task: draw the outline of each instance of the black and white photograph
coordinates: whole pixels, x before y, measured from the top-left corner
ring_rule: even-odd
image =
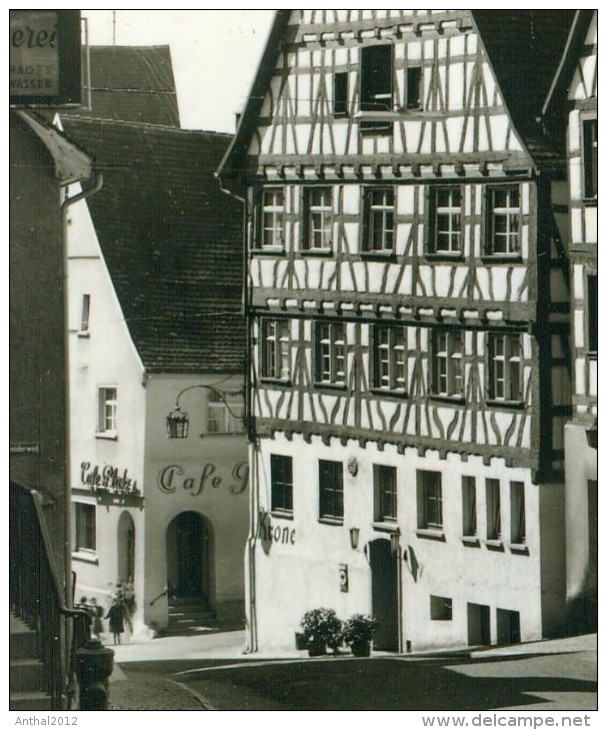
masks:
[[[403,727],[599,727],[598,672],[599,493],[598,488],[598,9],[498,10],[9,9],[9,478],[10,726],[61,724],[90,729],[148,719],[197,727],[200,712],[257,712],[249,722],[272,723],[270,712],[315,712],[320,724],[361,712],[384,712]],[[237,722],[230,714],[211,723]]]

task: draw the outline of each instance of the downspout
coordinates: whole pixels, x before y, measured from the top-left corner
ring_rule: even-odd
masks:
[[[65,492],[64,496],[66,501],[64,557],[65,565],[65,605],[68,609],[73,607],[72,584],[71,534],[71,448],[70,415],[70,368],[69,347],[70,343],[69,330],[68,256],[67,230],[68,226],[68,209],[72,205],[95,194],[101,189],[103,182],[103,177],[101,173],[94,173],[94,185],[90,188],[64,200],[61,204],[62,232],[63,301],[64,339],[64,358],[65,378],[64,396],[66,452],[65,459]]]

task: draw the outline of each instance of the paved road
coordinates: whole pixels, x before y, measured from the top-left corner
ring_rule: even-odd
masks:
[[[453,711],[474,710],[590,711],[597,709],[597,665],[596,636],[479,652],[470,660],[461,661],[447,658],[378,656],[360,660],[345,656],[308,659],[300,652],[287,652],[284,657],[243,657],[239,634],[208,637],[197,646],[195,641],[182,642],[182,651],[178,641],[156,640],[148,647],[117,647],[117,663],[110,688],[112,710],[383,710]]]

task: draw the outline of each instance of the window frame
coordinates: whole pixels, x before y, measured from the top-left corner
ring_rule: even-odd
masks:
[[[267,186],[260,189],[259,210],[259,215],[256,250],[261,251],[284,251],[286,246],[286,202],[287,198],[286,191],[284,186]],[[275,201],[271,204],[266,202],[266,196],[278,196],[282,196],[282,201],[280,205]],[[272,231],[271,242],[266,242],[266,232]],[[271,220],[271,225],[266,225],[266,216],[270,216]]]
[[[74,501],[74,539],[73,552],[96,553],[97,549],[97,533],[96,524],[97,508],[96,503],[80,501]],[[84,513],[88,513],[87,517]]]
[[[526,545],[526,507],[525,484],[521,481],[510,481],[510,541],[511,545]]]
[[[463,190],[461,185],[432,186],[429,191],[429,205],[430,213],[429,228],[428,253],[435,256],[454,258],[463,256]],[[456,192],[459,196],[459,206],[453,205],[450,200],[448,204],[439,204],[439,196],[446,192],[451,195]],[[439,225],[439,216],[448,218],[448,230],[444,231]],[[445,234],[450,245],[446,248],[439,246],[439,237]],[[456,247],[450,246],[454,236],[458,242]],[[459,218],[458,226],[453,225],[454,218]]]
[[[485,246],[485,254],[490,257],[514,259],[522,257],[522,203],[521,186],[517,184],[503,184],[499,185],[490,185],[485,188],[485,202],[486,206],[485,217],[485,229],[486,235]],[[511,206],[509,199],[506,205],[495,205],[495,195],[505,192],[509,194],[516,192],[518,203],[517,207]],[[496,235],[505,236],[506,244],[506,250],[502,250],[496,247]],[[496,221],[504,219],[506,222],[506,233],[497,231]],[[512,216],[516,216],[516,226],[511,226]],[[517,243],[513,249],[510,244],[511,237]]]
[[[288,319],[262,317],[260,324],[260,366],[261,380],[288,383],[291,379],[291,355],[290,324]],[[286,360],[286,369],[284,364]]]
[[[347,386],[347,363],[348,351],[346,323],[339,321],[316,321],[315,326],[315,382],[316,386],[343,388]],[[343,363],[343,370],[339,369],[339,363]]]
[[[278,516],[293,516],[293,457],[281,454],[270,454],[270,503],[271,514]]]
[[[476,477],[463,474],[462,479],[462,537],[471,540],[477,540],[478,536],[478,505],[476,489]]]
[[[444,526],[442,491],[442,472],[417,469],[417,478],[418,514],[417,516],[418,529],[442,533]]]
[[[364,219],[361,227],[362,239],[360,248],[362,254],[380,256],[394,256],[397,230],[396,217],[396,192],[394,186],[368,186],[363,189],[363,203],[362,207]],[[381,195],[383,199],[378,201],[374,199],[376,195]],[[379,246],[375,244],[378,238],[377,233],[379,231]]]
[[[392,121],[382,116],[393,112],[395,91],[394,66],[394,45],[389,43],[364,46],[360,50],[359,71],[359,110],[361,118],[359,125],[359,131],[363,134],[386,135],[392,134],[393,128]],[[384,86],[380,81],[388,82]]]
[[[598,116],[594,113],[581,114],[580,123],[582,167],[582,177],[581,181],[583,190],[582,195],[584,201],[588,204],[596,204],[598,199]],[[594,136],[590,135],[587,130],[594,130]]]
[[[374,521],[380,523],[384,522],[395,523],[398,518],[397,472],[396,467],[382,464],[373,464],[374,493]]]
[[[226,401],[232,411],[236,413],[244,411],[244,400],[241,393],[236,393],[224,392],[221,397],[209,390],[207,401],[207,416],[206,423],[208,435],[242,434],[245,430],[243,417],[238,418],[231,413],[225,401]],[[211,415],[213,411],[221,414],[221,427],[216,430],[212,430],[211,425],[212,419]]]
[[[331,253],[333,249],[334,221],[335,221],[333,187],[328,185],[304,187],[302,192],[303,198],[302,202],[304,211],[302,231],[302,251],[306,253]],[[328,192],[330,197],[328,204],[313,202],[313,195],[324,192]],[[316,231],[321,231],[321,244],[316,246],[315,237]],[[316,227],[315,216],[320,216],[321,222],[320,228]]]
[[[499,479],[487,478],[485,482],[486,508],[486,541],[489,543],[501,543],[502,539],[501,489],[501,484]]]
[[[333,114],[334,118],[344,117],[348,116],[348,111],[349,73],[345,71],[343,72],[335,72],[333,75]]]
[[[97,388],[97,427],[95,433],[96,437],[107,438],[116,438],[118,433],[117,429],[118,423],[118,389],[116,385],[99,385]],[[107,427],[112,425],[114,427]]]
[[[408,391],[407,346],[406,329],[404,325],[398,325],[376,324],[373,333],[374,354],[373,361],[373,386],[375,390],[400,396],[406,396]],[[386,339],[382,339],[384,335],[388,335]]]
[[[587,304],[586,308],[587,328],[587,343],[588,353],[590,357],[597,357],[599,333],[598,326],[598,277],[596,273],[589,273],[587,277]]]
[[[424,106],[423,101],[423,72],[421,64],[412,64],[407,66],[405,74],[405,91],[406,95],[405,104],[405,108],[410,111],[422,111]]]
[[[318,491],[319,521],[334,524],[343,524],[344,518],[344,494],[343,463],[338,461],[319,459],[318,472],[318,480],[319,487]]]
[[[90,333],[90,317],[91,295],[88,293],[82,293],[80,325],[78,335],[82,337],[88,337]]]
[[[439,329],[432,329],[431,366],[431,392],[434,397],[460,401],[464,398],[465,364],[465,337],[462,330]],[[444,338],[444,345],[438,339]],[[458,347],[453,346],[458,343]]]
[[[433,621],[453,621],[453,613],[452,598],[434,595],[430,594],[430,619]]]
[[[488,365],[487,369],[488,377],[487,389],[488,399],[491,403],[522,405],[524,396],[524,359],[522,338],[520,334],[497,332],[489,332],[487,348],[488,352]],[[500,350],[496,352],[496,346],[500,342]]]

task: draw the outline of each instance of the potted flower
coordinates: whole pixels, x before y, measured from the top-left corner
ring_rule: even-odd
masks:
[[[311,610],[305,613],[300,623],[301,632],[308,648],[308,652],[310,656],[318,656],[326,653],[327,646],[335,652],[341,643],[341,622],[333,609],[320,608]]]
[[[370,647],[373,636],[378,627],[378,622],[376,618],[372,616],[360,614],[355,614],[346,621],[343,625],[341,636],[344,643],[350,647],[354,656],[370,656]]]

